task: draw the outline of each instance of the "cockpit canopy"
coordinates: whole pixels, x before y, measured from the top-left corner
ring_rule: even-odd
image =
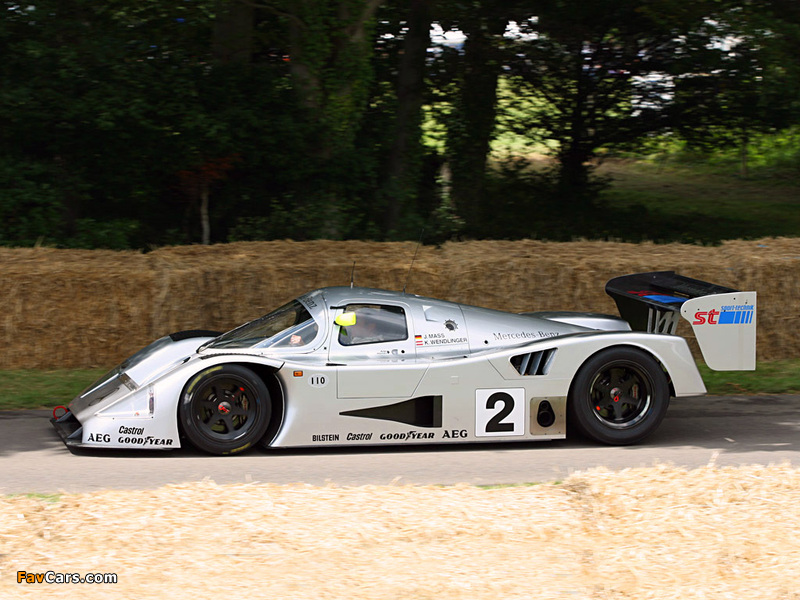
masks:
[[[293,300],[272,312],[260,318],[256,319],[226,333],[209,343],[206,347],[212,349],[272,348],[287,347],[300,347],[308,344],[315,339],[319,330],[319,326],[304,305],[297,300]]]

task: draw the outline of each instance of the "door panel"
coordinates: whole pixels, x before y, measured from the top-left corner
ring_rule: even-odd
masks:
[[[341,398],[408,398],[414,391],[426,369],[425,365],[417,365],[410,312],[407,306],[396,304],[353,304],[336,310],[335,317],[344,312],[356,313],[356,325],[346,327],[334,326],[330,342],[329,361],[337,366],[338,382],[337,395]]]
[[[383,364],[364,366],[341,366],[337,367],[338,379],[337,394],[339,398],[407,398],[413,394],[426,370],[426,365],[413,363],[405,364],[387,361]]]

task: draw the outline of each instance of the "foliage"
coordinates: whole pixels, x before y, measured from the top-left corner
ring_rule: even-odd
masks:
[[[738,167],[765,173],[764,164],[796,165],[798,137],[785,135],[780,154],[762,144],[763,136],[796,128],[800,114],[800,78],[796,49],[800,34],[800,12],[790,0],[702,0],[688,5],[674,0],[557,1],[553,2],[338,0],[195,0],[189,2],[110,0],[106,2],[44,0],[26,5],[6,1],[0,32],[0,244],[119,248],[243,239],[310,238],[417,239],[423,227],[432,238],[605,235],[602,180],[593,175],[593,161],[609,152],[640,152],[653,134],[667,132],[701,154],[732,146]],[[512,158],[531,151],[553,153],[559,170],[532,170],[512,162],[497,168],[491,145],[511,136],[530,145],[513,147]],[[462,44],[430,44],[429,28],[435,23],[466,36]]]
[[[555,142],[554,153],[559,161],[558,187],[566,209],[580,212],[590,210],[596,195],[592,191],[589,162],[601,148],[618,147],[640,139],[649,132],[660,130],[668,125],[674,81],[670,75],[680,59],[684,36],[701,22],[707,8],[703,1],[673,13],[677,7],[670,3],[652,3],[641,0],[613,0],[588,3],[575,3],[561,0],[541,7],[535,20],[528,20],[515,44],[516,55],[511,65],[511,81],[523,103],[535,102],[539,109],[516,122],[514,129],[538,142]],[[670,9],[669,17],[661,12]]]
[[[54,174],[48,171],[44,165],[34,162],[21,162],[10,157],[0,157],[0,198],[0,245],[31,245],[43,241],[46,234],[56,229],[60,221],[60,206],[58,200],[58,192],[51,183]]]
[[[796,183],[796,170],[776,171],[775,166],[754,168],[746,178],[736,173],[736,157],[729,153],[712,162],[699,162],[696,156],[686,154],[662,156],[650,163],[610,160],[598,169],[613,180],[613,185],[601,193],[600,199],[606,208],[604,217],[598,221],[612,238],[632,241],[649,240],[660,242],[679,241],[689,243],[717,243],[725,239],[756,238],[771,236],[796,236],[800,228],[800,189]]]
[[[783,4],[766,0],[759,0],[748,4],[722,4],[718,11],[704,20],[702,27],[687,38],[688,51],[682,59],[681,69],[688,74],[676,79],[675,98],[676,128],[692,147],[708,151],[724,145],[732,145],[738,153],[741,173],[747,175],[751,141],[759,134],[771,133],[795,123],[800,111],[796,46],[800,39],[800,13],[795,6],[774,15],[772,9]]]

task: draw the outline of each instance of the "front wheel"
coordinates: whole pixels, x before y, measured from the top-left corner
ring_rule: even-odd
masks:
[[[609,348],[591,357],[579,370],[571,386],[568,404],[571,423],[583,434],[598,442],[614,445],[625,445],[637,443],[655,431],[665,416],[669,403],[669,387],[665,373],[657,361],[643,351],[633,348]]]
[[[265,433],[271,419],[271,401],[268,389],[262,380],[250,369],[237,365],[221,365],[204,370],[194,376],[184,388],[179,409],[179,417],[185,434],[194,446],[212,454],[223,455],[243,451],[258,442]]]

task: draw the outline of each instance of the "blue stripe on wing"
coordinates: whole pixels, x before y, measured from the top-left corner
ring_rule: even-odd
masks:
[[[685,298],[664,295],[648,295],[643,298],[663,303],[677,303],[681,304],[687,299]]]

